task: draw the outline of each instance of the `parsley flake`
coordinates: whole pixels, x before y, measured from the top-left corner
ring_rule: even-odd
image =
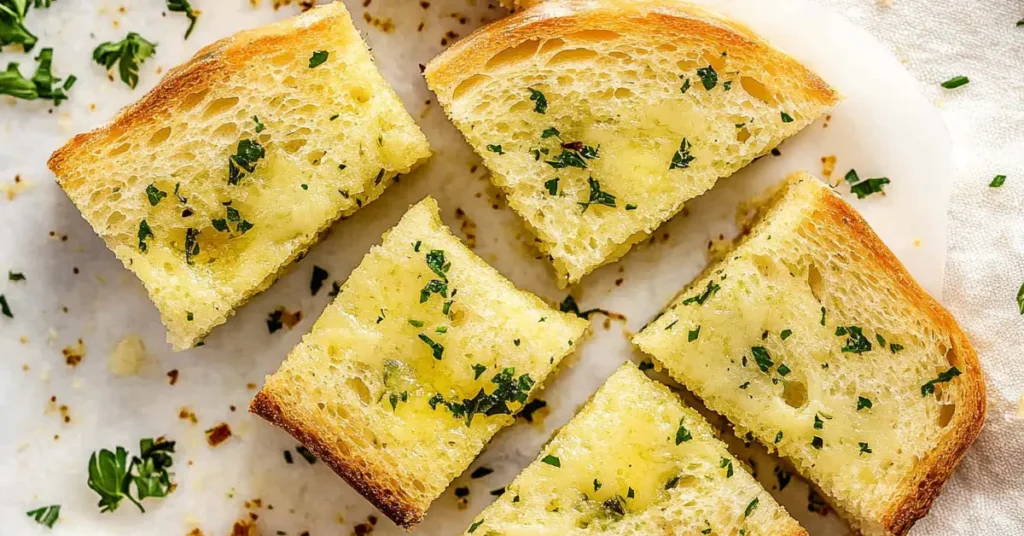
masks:
[[[734,471],[733,467],[732,460],[727,458],[722,458],[720,464],[720,468],[727,468],[726,474],[726,478],[730,478],[734,475]]]
[[[559,177],[556,177],[544,182],[544,185],[549,194],[550,195],[554,196],[558,194]]]
[[[759,504],[759,498],[754,498],[748,505],[745,510],[744,514],[745,518],[749,518],[754,511],[755,511]]]
[[[678,445],[684,442],[692,440],[692,435],[690,431],[684,426],[684,420],[680,419],[679,425],[676,432],[675,439],[675,444]]]
[[[443,345],[434,341],[427,335],[420,333],[422,334],[418,334],[419,339],[425,343],[431,348],[433,357],[437,360],[441,360],[443,355],[444,349]]]
[[[768,372],[774,364],[767,349],[763,347],[758,346],[750,348],[756,363],[762,372]]]
[[[1006,179],[1006,175],[996,175],[992,180],[989,185],[989,187],[994,188],[1002,187]]]
[[[167,9],[172,12],[183,12],[189,20],[190,22],[189,26],[184,36],[184,39],[188,39],[192,32],[198,18],[198,14],[193,9],[190,4],[189,0],[166,0]]]
[[[585,212],[591,205],[601,205],[614,208],[616,205],[616,196],[601,190],[600,182],[590,177],[588,181],[590,187],[589,192],[589,198],[587,202],[578,204],[582,206]]]
[[[41,525],[51,529],[59,517],[61,506],[59,505],[48,505],[50,506],[41,507],[27,512],[27,515]]]
[[[483,365],[478,363],[473,365],[472,368],[474,372],[474,380],[478,379],[487,369],[487,367]]]
[[[149,184],[146,188],[146,192],[149,202],[151,206],[155,206],[160,203],[161,200],[167,197],[167,193],[158,189],[154,184]]]
[[[679,150],[675,152],[672,158],[669,169],[683,169],[688,168],[690,164],[696,158],[690,153],[691,145],[686,138],[683,137]]]
[[[720,286],[711,280],[701,293],[686,299],[681,303],[684,305],[689,305],[695,303],[702,306],[708,299],[720,290]]]
[[[857,406],[856,407],[857,411],[864,409],[871,409],[873,405],[872,401],[867,398],[862,396],[858,396]]]
[[[956,76],[942,83],[941,86],[946,89],[954,89],[966,85],[970,82],[969,77],[960,75],[962,76]]]
[[[551,455],[545,455],[541,461],[546,464],[559,468],[561,467],[559,458],[555,456]]]
[[[312,69],[317,67],[321,65],[326,62],[329,56],[329,52],[324,50],[314,51],[309,60],[308,68]]]
[[[793,122],[793,118],[789,114],[785,112],[781,112],[781,119],[783,123],[788,123]]]
[[[701,79],[702,84],[705,90],[712,90],[717,84],[718,80],[718,76],[713,66],[709,65],[708,67],[697,69],[697,74]]]
[[[548,103],[545,95],[541,92],[532,88],[528,88],[530,95],[530,100],[535,102],[534,111],[540,114],[546,114]]]
[[[146,238],[156,238],[147,222],[144,218],[140,223],[137,235],[139,242],[139,249],[144,253],[148,251],[148,245],[146,242]]]
[[[486,147],[488,151],[493,152],[499,155],[501,155],[505,154],[503,150],[501,145],[488,144]]]
[[[96,47],[93,52],[94,61],[109,70],[117,63],[120,79],[133,90],[137,86],[139,79],[139,65],[155,54],[157,45],[145,39],[137,33],[131,31],[123,40],[116,42],[105,42]]]
[[[939,383],[948,383],[954,378],[960,375],[961,371],[956,367],[954,366],[943,372],[938,374],[937,378],[930,380],[921,386],[921,393],[923,397],[935,393],[935,385]]]

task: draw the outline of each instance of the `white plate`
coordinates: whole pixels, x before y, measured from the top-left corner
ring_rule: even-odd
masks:
[[[0,184],[11,185],[16,173],[30,186],[11,201],[0,198],[0,269],[25,272],[27,282],[0,282],[17,318],[0,318],[0,516],[11,534],[29,534],[39,530],[24,512],[47,503],[64,505],[55,534],[184,534],[196,526],[208,534],[226,534],[233,521],[249,514],[245,501],[260,498],[259,525],[265,534],[347,533],[375,510],[321,463],[286,465],[281,452],[296,445],[288,435],[244,413],[256,385],[276,367],[328,302],[326,292],[311,298],[307,287],[313,265],[323,266],[340,282],[408,206],[428,193],[438,198],[446,220],[457,233],[475,235],[476,251],[521,287],[558,302],[562,297],[546,264],[533,258],[523,226],[496,196],[477,160],[428,93],[417,68],[439,52],[447,30],[464,36],[484,18],[497,19],[502,11],[455,0],[433,0],[428,10],[406,0],[348,1],[359,26],[365,29],[381,68],[425,130],[437,153],[426,166],[389,189],[381,199],[343,223],[295,269],[209,336],[203,348],[174,355],[164,341],[164,330],[140,283],[107,251],[44,169],[47,155],[72,134],[96,126],[153,85],[164,71],[213,39],[292,14],[296,8],[250,7],[249,0],[192,0],[204,12],[190,41],[180,39],[188,22],[179,14],[162,15],[161,2],[131,2],[123,15],[111,2],[55,3],[51,9],[31,12],[28,23],[56,53],[57,73],[79,75],[69,101],[51,114],[46,104],[0,101]],[[742,21],[817,71],[846,96],[826,126],[822,120],[781,146],[782,157],[767,157],[719,185],[658,231],[653,245],[640,245],[622,261],[587,277],[575,294],[584,308],[600,307],[626,315],[626,323],[595,318],[595,333],[572,363],[541,395],[553,410],[540,426],[519,424],[499,434],[475,464],[493,467],[496,473],[472,482],[468,508],[458,509],[451,489],[433,505],[416,534],[460,533],[491,499],[487,491],[503,486],[534,457],[552,430],[566,421],[623,359],[635,357],[622,332],[637,329],[705,265],[708,240],[733,236],[736,205],[798,168],[820,174],[822,156],[836,155],[835,181],[853,167],[864,177],[889,176],[888,196],[852,201],[927,290],[939,294],[945,257],[946,206],[951,180],[951,144],[942,121],[896,58],[865,33],[835,14],[802,1],[721,0],[709,3]],[[148,500],[145,515],[127,505],[112,514],[99,514],[96,495],[85,486],[90,452],[120,445],[136,450],[138,438],[161,435],[179,441],[174,470],[178,489],[166,500]],[[143,65],[140,88],[132,92],[88,60],[98,42],[120,38],[130,29],[160,43],[157,57]],[[149,355],[139,375],[117,378],[108,370],[107,357],[118,340],[133,333],[144,339]],[[778,497],[813,534],[844,534],[841,523],[807,511],[807,487],[795,479]],[[266,333],[265,316],[278,304],[304,311],[305,319],[290,332]],[[231,425],[235,437],[214,450],[206,445],[203,431],[223,421]],[[87,355],[76,369],[66,365],[60,349],[83,339]],[[758,477],[770,489],[776,484],[772,461],[754,449]],[[383,33],[364,22],[363,13],[394,21],[394,33]],[[377,535],[402,533],[378,515]],[[184,406],[199,416],[197,426],[177,417]],[[3,53],[0,58],[31,64],[30,55]],[[55,407],[67,404],[72,422],[65,425]],[[169,386],[166,374],[176,368],[181,374],[176,386]],[[469,475],[458,478],[452,487],[467,485]]]

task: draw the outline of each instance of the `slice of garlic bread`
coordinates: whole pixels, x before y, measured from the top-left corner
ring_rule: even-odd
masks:
[[[229,37],[200,50],[190,62],[171,70],[153,90],[98,130],[77,136],[53,154],[48,164],[71,199],[117,257],[143,281],[168,330],[168,340],[177,350],[191,347],[253,295],[267,288],[293,260],[302,255],[333,222],[377,198],[393,179],[430,155],[428,142],[379,72],[342,2],[336,2],[284,21]]]
[[[449,232],[439,219],[437,203],[429,197],[411,209],[351,274],[338,296],[252,402],[251,411],[290,432],[398,525],[409,528],[420,521],[430,503],[466,468],[499,429],[511,423],[531,393],[573,349],[589,324],[583,319],[554,310],[532,294],[517,289]]]
[[[478,30],[430,62],[424,75],[453,122],[483,159],[512,206],[537,236],[540,249],[551,258],[562,285],[572,284],[597,267],[617,259],[682,208],[683,204],[796,133],[835,104],[838,96],[820,78],[743,27],[683,2],[672,0],[557,0],[536,5]]]
[[[647,378],[629,361],[614,373],[575,417],[559,431],[534,462],[521,472],[499,499],[480,514],[466,533],[478,536],[609,535],[700,534],[762,536],[807,535],[797,522],[762,488],[716,436],[710,424],[695,411],[687,407],[668,388]]]
[[[672,376],[732,422],[740,435],[748,432],[787,459],[820,489],[855,529],[866,535],[902,535],[924,514],[981,428],[985,412],[985,388],[977,355],[952,316],[923,291],[859,215],[817,178],[795,173],[764,207],[750,234],[678,296],[663,314],[632,339],[635,344],[662,363]]]

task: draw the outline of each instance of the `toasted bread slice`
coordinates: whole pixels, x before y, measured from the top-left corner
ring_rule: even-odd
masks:
[[[393,179],[430,155],[428,142],[379,72],[342,2],[337,2],[284,21],[229,37],[200,50],[191,61],[171,70],[155,88],[100,129],[77,136],[53,154],[48,164],[71,199],[117,257],[142,280],[168,329],[168,341],[177,349],[190,348],[255,294],[267,288],[287,265],[304,253],[331,224],[377,198]]]
[[[710,424],[695,411],[687,407],[668,388],[647,378],[629,361],[614,373],[575,417],[559,431],[534,462],[521,472],[501,497],[479,515],[466,533],[479,536],[550,535],[583,535],[728,534],[791,536],[807,534],[792,517],[762,488],[716,436]]]
[[[251,403],[251,411],[290,432],[392,520],[407,529],[419,522],[430,503],[466,468],[499,429],[511,423],[534,386],[542,382],[573,349],[589,324],[583,319],[553,310],[536,296],[519,290],[460,242],[440,221],[436,202],[430,197],[412,208],[351,274],[338,296]]]
[[[977,355],[953,317],[923,291],[859,215],[823,183],[804,173],[794,174],[763,209],[759,221],[737,247],[681,293],[662,315],[634,337],[633,342],[664,365],[670,374],[734,424],[740,434],[748,432],[787,459],[819,488],[855,529],[866,535],[903,535],[926,511],[982,426],[985,412],[985,388]]]
[[[428,63],[425,78],[452,120],[479,154],[515,210],[538,236],[540,249],[551,258],[562,285],[571,284],[599,266],[614,261],[681,209],[683,204],[793,135],[835,104],[838,95],[817,76],[746,29],[686,3],[673,0],[560,0],[544,2],[482,28]]]

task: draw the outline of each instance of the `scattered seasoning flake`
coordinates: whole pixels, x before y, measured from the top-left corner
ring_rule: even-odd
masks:
[[[26,278],[23,273],[9,271],[9,277],[8,277],[10,281],[24,281],[27,279]]]
[[[952,379],[960,375],[961,371],[956,367],[954,366],[949,369],[939,374],[936,379],[931,380],[921,386],[921,393],[923,397],[934,393],[936,384],[941,383],[946,383],[952,381]]]
[[[553,127],[549,127],[543,131],[541,135],[542,139],[546,139],[550,137],[560,137],[560,132],[557,128]]]
[[[813,436],[811,444],[812,447],[819,450],[823,447],[823,440],[821,437],[817,436]]]
[[[718,76],[713,66],[709,65],[708,67],[696,69],[697,74],[701,79],[702,84],[705,90],[712,90],[717,84],[718,80]]]
[[[628,211],[632,211],[637,209],[637,205],[635,204],[630,203],[625,206],[625,209]]]
[[[501,155],[505,154],[503,150],[501,145],[489,144],[486,147],[488,151],[490,151],[496,153],[496,154]]]
[[[223,422],[205,431],[207,442],[211,447],[217,447],[232,436],[231,428],[228,424]]]
[[[555,456],[551,455],[546,455],[541,461],[546,464],[559,468],[561,467],[559,458]]]
[[[700,332],[701,326],[699,325],[694,329],[689,331],[688,334],[688,342],[692,342],[698,339]]]
[[[137,86],[139,79],[139,65],[156,53],[156,44],[148,41],[136,32],[130,32],[123,40],[116,42],[105,42],[96,47],[93,52],[93,60],[109,70],[118,63],[120,79],[133,90]]]
[[[781,118],[782,122],[787,123],[793,122],[793,118],[789,114],[785,112],[781,112]]]
[[[868,409],[872,408],[873,404],[871,400],[862,396],[858,396],[858,400],[856,409],[859,411],[862,409]]]
[[[777,369],[778,374],[783,377],[789,374],[791,371],[788,366],[784,364],[780,364]]]
[[[467,531],[467,533],[471,534],[475,532],[477,528],[478,528],[484,523],[484,519],[479,519],[481,520],[476,521],[471,525]]]
[[[758,366],[762,372],[768,372],[769,370],[774,364],[767,349],[761,346],[751,347],[751,351]]]
[[[863,199],[875,193],[884,193],[884,186],[891,183],[890,178],[882,177],[880,178],[870,178],[860,182],[851,186],[851,193],[855,194],[858,199]]]
[[[148,224],[147,220],[143,219],[140,223],[138,232],[137,234],[139,242],[138,247],[144,254],[148,249],[148,245],[146,242],[146,238],[156,238]]]
[[[474,380],[478,379],[487,369],[487,367],[483,365],[478,363],[473,365],[472,368],[474,372]]]
[[[304,458],[307,463],[311,465],[316,463],[317,459],[315,455],[304,446],[302,445],[298,445],[294,448],[298,454]]]
[[[942,87],[948,89],[954,89],[965,85],[970,82],[969,78],[961,75],[962,76],[956,76],[946,81],[941,84]]]
[[[189,0],[166,0],[167,9],[172,12],[183,12],[189,20],[190,22],[189,26],[184,36],[184,39],[188,39],[194,28],[199,15],[191,6]]]
[[[591,205],[601,205],[613,208],[616,208],[616,196],[601,190],[600,182],[590,177],[588,181],[590,188],[590,193],[588,201],[584,203],[577,203],[583,207],[585,212]]]
[[[780,431],[776,434],[774,441],[775,444],[778,444],[783,438],[783,433],[784,432]]]
[[[284,450],[283,452],[283,456],[287,464],[293,464],[294,462],[293,457],[290,450]]]
[[[792,330],[788,329],[786,329],[780,332],[780,339],[784,341],[792,335]]]
[[[708,284],[702,293],[699,294],[686,299],[681,303],[684,305],[689,305],[695,303],[698,305],[703,305],[709,298],[720,290],[720,286],[712,280]]]
[[[38,523],[51,529],[59,517],[61,506],[59,505],[48,505],[50,506],[41,507],[27,512],[27,515],[32,518]]]
[[[1016,299],[1018,306],[1021,315],[1024,315],[1024,284],[1022,284],[1017,294]]]
[[[734,475],[734,471],[733,467],[732,460],[727,458],[722,458],[720,464],[720,468],[727,468],[726,474],[726,478],[730,478]]]
[[[860,453],[864,454],[868,454],[872,453],[872,450],[867,442],[859,442],[860,452]]]
[[[1001,187],[1005,183],[1006,177],[1005,175],[996,175],[992,180],[989,185],[992,188],[996,188]]]
[[[314,51],[309,60],[309,64],[308,66],[310,69],[315,68],[321,65],[327,61],[329,54],[326,50]]]
[[[476,469],[471,473],[470,478],[473,479],[478,479],[484,477],[493,473],[493,469],[485,466],[481,466]]]
[[[692,146],[685,137],[681,142],[679,150],[675,152],[672,158],[669,169],[683,169],[688,168],[690,164],[695,158],[690,152]]]
[[[758,506],[759,502],[759,498],[754,498],[748,505],[745,510],[745,517],[750,517],[753,512],[755,511]]]
[[[669,490],[675,488],[678,483],[680,479],[680,476],[674,476],[667,481],[664,487],[665,490]]]
[[[535,102],[534,111],[540,114],[546,114],[548,104],[545,95],[541,92],[532,88],[528,88],[530,95],[530,100]]]
[[[420,333],[418,337],[431,348],[433,357],[437,360],[441,360],[443,356],[444,346],[434,341],[428,336],[424,334]]]
[[[679,425],[676,432],[675,439],[675,444],[679,445],[684,442],[690,441],[693,438],[690,432],[684,425],[684,420],[680,419]]]
[[[329,276],[328,272],[322,268],[314,265],[311,278],[310,287],[311,295],[315,297],[321,288],[322,288],[323,284]]]
[[[9,318],[14,318],[13,314],[4,295],[0,294],[0,313]]]
[[[545,187],[550,195],[554,196],[558,194],[558,190],[559,178],[556,177],[544,182]]]
[[[680,75],[680,78],[685,78],[683,83],[680,88],[681,93],[684,94],[690,89],[691,85],[689,78],[684,75]]]
[[[167,193],[158,189],[154,184],[149,184],[146,188],[146,192],[149,202],[151,206],[155,206],[160,203],[161,200],[167,197]]]

